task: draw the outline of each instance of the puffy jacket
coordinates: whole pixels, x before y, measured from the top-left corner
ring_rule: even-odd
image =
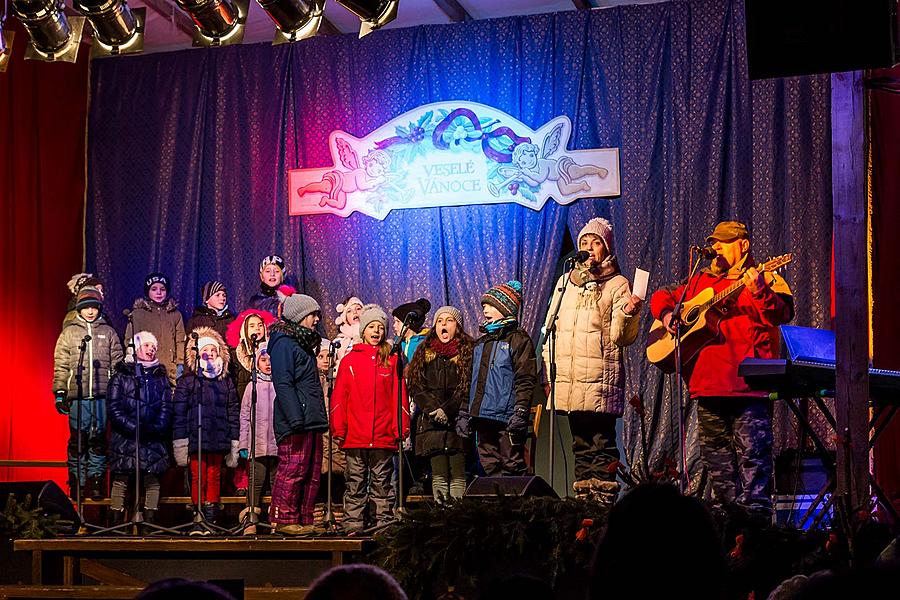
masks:
[[[274,407],[274,428],[276,440],[280,441],[290,434],[311,431],[324,431],[328,429],[328,419],[315,358],[302,348],[296,338],[281,331],[276,331],[271,334],[267,349],[272,365],[272,379],[276,395]]]
[[[134,300],[130,321],[126,327],[124,343],[127,348],[132,342],[135,332],[148,331],[154,334],[158,342],[157,356],[161,364],[165,366],[170,383],[173,387],[176,381],[177,367],[183,364],[185,336],[184,320],[175,300],[169,298],[161,305],[142,297]]]
[[[332,397],[331,428],[333,437],[343,439],[342,448],[365,448],[396,449],[399,432],[404,439],[409,433],[409,403],[404,383],[399,382],[402,406],[401,427],[397,422],[398,379],[397,374],[397,356],[392,354],[386,367],[378,361],[378,347],[358,342],[340,363]]]
[[[332,464],[334,473],[344,473],[346,464],[346,456],[337,444],[332,444],[331,448],[332,454]],[[330,430],[323,433],[323,453],[322,474],[327,473],[329,466],[328,457],[329,445],[331,438]],[[327,394],[328,384],[325,374],[319,371],[320,382],[325,393],[323,395],[326,405],[326,410],[330,411],[330,401]]]
[[[416,420],[415,451],[416,455],[426,457],[438,454],[447,454],[465,451],[463,442],[456,434],[455,425],[461,406],[468,401],[469,375],[471,371],[471,352],[461,352],[452,357],[441,356],[427,346],[427,342],[417,350],[423,362],[421,374],[414,376],[410,374],[409,389],[420,413]],[[447,416],[448,422],[442,425],[428,415],[440,407]],[[414,360],[419,361],[418,355]]]
[[[515,323],[511,323],[501,330],[487,334],[478,339],[473,350],[471,386],[469,396],[469,413],[472,418],[480,418],[508,423],[516,407],[530,408],[536,382],[537,372],[535,350],[529,335]]]
[[[278,317],[279,301],[275,289],[269,287],[261,284],[259,293],[254,294],[249,300],[248,307],[253,309],[270,312],[273,316]]]
[[[274,429],[274,421],[275,387],[271,381],[264,381],[258,378],[256,388],[257,392],[255,420],[255,456],[277,456],[277,447]],[[245,388],[242,400],[240,415],[240,448],[249,450],[251,437],[251,412],[253,387],[252,383]]]
[[[231,441],[239,440],[239,419],[240,405],[233,382],[229,375],[230,354],[224,341],[219,334],[210,328],[200,328],[197,333],[201,337],[213,337],[219,345],[223,362],[223,371],[217,378],[209,378],[195,374],[191,367],[195,364],[193,347],[189,349],[186,364],[189,370],[178,380],[174,395],[174,408],[173,439],[189,439],[189,453],[196,453],[198,446],[198,417],[202,407],[202,450],[209,452],[223,453],[231,451]]]
[[[726,302],[730,308],[719,324],[719,338],[701,349],[694,360],[685,365],[683,374],[692,397],[737,396],[765,397],[768,392],[751,390],[742,377],[737,376],[738,366],[746,357],[778,358],[780,354],[780,337],[777,327],[793,318],[793,298],[787,283],[778,274],[766,273],[765,278],[768,285],[757,294],[753,294],[746,288]],[[686,297],[687,301],[711,286],[716,293],[729,286],[742,276],[742,272],[730,272],[724,276],[703,271],[692,278]],[[651,298],[651,311],[655,319],[660,319],[673,309],[681,295],[684,285],[656,291]]]
[[[135,455],[135,431],[139,423],[139,456],[140,470],[160,475],[169,467],[168,448],[170,442],[173,411],[173,394],[165,368],[162,364],[146,369],[141,368],[141,376],[136,375],[136,364],[120,362],[116,367],[116,371],[110,381],[107,400],[108,412],[111,429],[109,449],[110,467],[113,472],[133,472]]]
[[[90,324],[79,316],[64,327],[56,343],[54,354],[54,372],[53,389],[55,393],[63,391],[69,400],[78,398],[77,374],[81,342],[87,334],[92,337],[86,345],[83,362],[82,385],[84,398],[104,397],[115,365],[124,357],[121,343],[116,332],[102,318]]]
[[[638,315],[628,315],[622,310],[632,296],[628,280],[619,274],[600,282],[592,282],[580,287],[571,282],[566,286],[556,321],[556,385],[555,390],[556,408],[562,412],[575,411],[601,412],[621,416],[624,409],[625,391],[624,348],[635,341],[640,319]],[[544,341],[542,353],[544,379],[549,380],[549,338]],[[551,309],[556,306],[560,294],[558,290],[563,284],[563,275],[557,282],[550,305]],[[551,324],[545,321],[545,329]]]

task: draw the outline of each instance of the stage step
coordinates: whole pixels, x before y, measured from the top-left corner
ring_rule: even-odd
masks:
[[[0,586],[0,600],[4,600],[8,598],[29,599],[77,598],[107,600],[131,600],[144,588],[131,586],[113,586],[109,585],[93,586],[68,586],[34,585],[32,586]],[[273,598],[291,600],[304,598],[308,588],[302,587],[249,587],[244,590],[244,600],[263,600]]]

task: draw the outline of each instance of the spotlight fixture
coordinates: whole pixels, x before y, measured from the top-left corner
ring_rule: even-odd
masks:
[[[396,19],[398,8],[399,0],[336,0],[337,3],[356,15],[361,21],[359,36],[361,38],[376,29],[378,29]]]
[[[275,23],[277,29],[273,44],[277,44],[302,40],[315,36],[323,19],[325,0],[257,0],[260,6],[265,10]]]
[[[143,48],[143,39],[146,8],[131,9],[127,4],[126,0],[73,0],[74,8],[87,17],[92,25],[94,32],[93,56],[107,56],[128,53],[140,52]]]
[[[14,36],[15,32],[2,30],[3,20],[0,18],[0,73],[6,72],[11,59]]]
[[[12,0],[13,13],[28,30],[31,41],[26,51],[25,58],[51,62],[55,61],[72,62],[76,61],[85,19],[84,17],[67,17],[64,12],[64,0]]]
[[[245,24],[249,6],[249,0],[174,0],[179,8],[190,16],[196,28],[193,41],[193,46],[222,46],[242,43]]]

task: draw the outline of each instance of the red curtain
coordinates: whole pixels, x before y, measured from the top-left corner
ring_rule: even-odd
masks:
[[[83,260],[83,216],[86,174],[86,129],[89,86],[89,46],[82,44],[76,64],[23,60],[29,36],[17,21],[9,18],[4,29],[15,31],[12,59],[5,73],[0,73],[0,200],[2,204],[0,278],[0,377],[0,459],[65,461],[68,432],[66,418],[56,413],[51,392],[54,347],[69,297],[65,284],[71,275],[80,271]],[[52,479],[61,484],[66,480],[65,468],[22,468],[0,467],[0,481]]]
[[[896,310],[900,303],[900,289],[895,281],[900,270],[900,236],[896,233],[900,218],[900,115],[900,66],[890,70],[873,71],[871,82],[881,81],[882,85],[870,94],[871,104],[871,127],[873,172],[873,318],[874,366],[900,371],[900,346],[897,342],[897,333],[900,329],[900,313]],[[875,477],[896,508],[900,512],[900,414],[881,435],[875,447]],[[900,399],[899,393],[894,400]]]

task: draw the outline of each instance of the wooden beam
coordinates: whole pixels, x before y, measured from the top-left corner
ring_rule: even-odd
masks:
[[[861,71],[831,74],[832,184],[834,225],[835,295],[836,380],[835,397],[837,432],[837,494],[846,500],[844,508],[852,514],[867,505],[869,493],[868,365],[869,361],[867,217],[864,121],[864,92]]]
[[[139,587],[140,588],[146,587],[147,583],[137,578],[91,559],[82,558],[80,567],[82,575],[89,577],[98,583],[104,585]]]
[[[188,36],[193,39],[195,32],[197,31],[193,21],[186,13],[177,8],[177,6],[168,0],[142,0],[147,7],[166,19],[174,22],[177,29]]]
[[[435,3],[442,12],[447,15],[451,22],[464,22],[474,20],[463,6],[456,0],[434,0]]]

